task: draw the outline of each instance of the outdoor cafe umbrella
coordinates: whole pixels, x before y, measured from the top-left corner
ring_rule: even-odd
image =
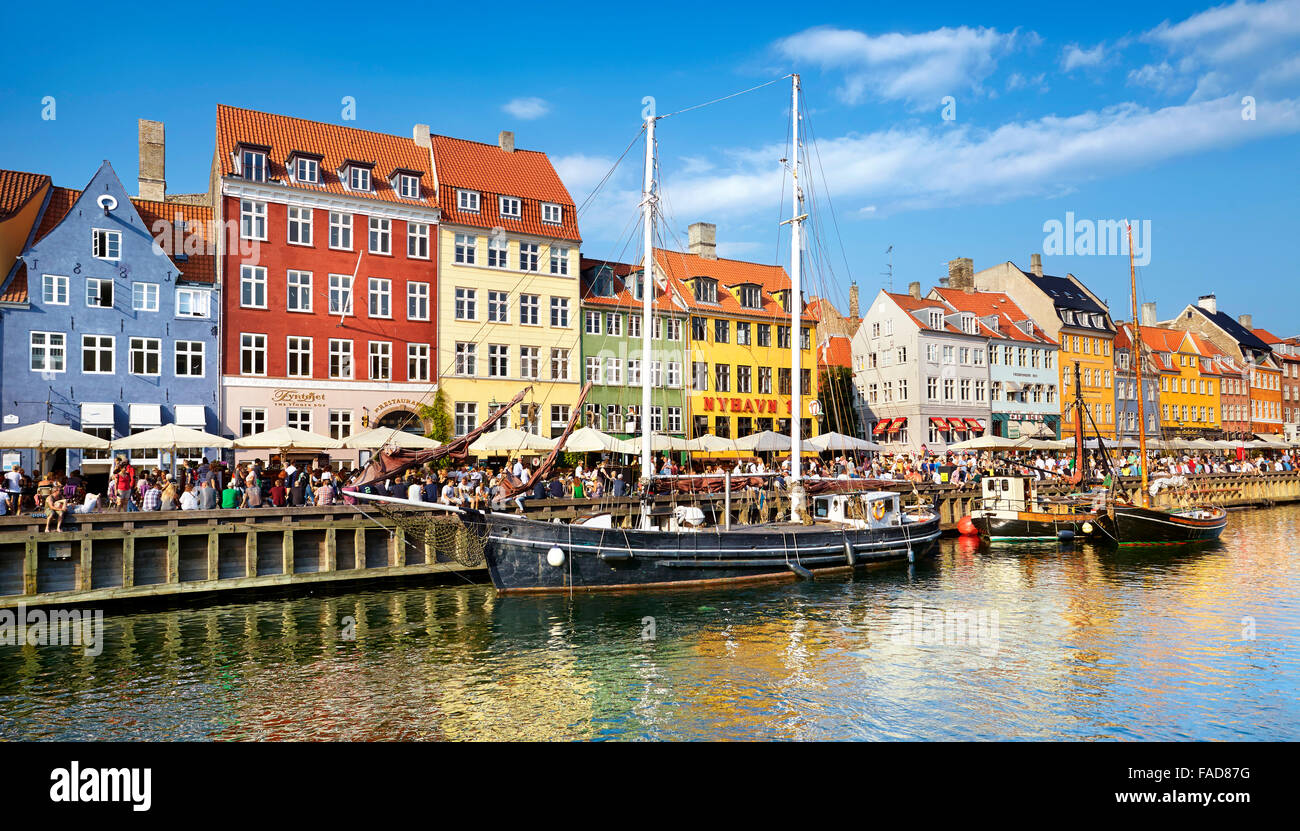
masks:
[[[204,449],[211,448],[226,449],[233,446],[232,440],[202,431],[173,424],[167,424],[112,441],[112,450],[162,449],[170,451],[174,472],[178,449]]]
[[[585,426],[573,431],[565,442],[564,451],[586,453],[591,452],[620,452],[621,441],[615,437],[589,426]]]
[[[0,432],[0,448],[13,449],[37,449],[40,466],[44,468],[44,456],[47,451],[63,449],[107,450],[111,447],[109,441],[74,429],[68,426],[43,421]]]
[[[286,450],[321,450],[338,448],[341,443],[337,440],[308,431],[286,426],[283,426],[235,439],[232,445],[237,449],[260,449],[277,450],[282,458]]]
[[[515,428],[503,428],[498,430],[487,432],[469,446],[469,452],[482,455],[506,455],[513,452],[530,451],[548,451],[554,448],[556,441],[533,433]]]
[[[787,435],[779,434],[769,430],[765,430],[745,436],[735,440],[736,449],[760,452],[789,452],[791,448],[791,438]]]
[[[736,441],[720,437],[710,434],[706,434],[690,441],[692,445],[690,449],[697,452],[705,453],[732,452],[738,449]]]
[[[818,435],[807,440],[808,445],[821,451],[880,451],[885,448],[874,442],[835,432],[829,432]]]
[[[947,445],[946,450],[964,451],[969,450],[1020,450],[1039,449],[1034,445],[1035,440],[1027,437],[1015,439],[988,435],[979,437]]]
[[[651,447],[652,451],[656,452],[690,450],[695,449],[689,440],[682,437],[672,436],[657,433],[652,436]],[[641,451],[642,436],[633,436],[627,439],[617,440],[618,444],[615,448],[616,452],[634,455],[639,455]]]
[[[442,445],[438,441],[424,436],[390,428],[374,428],[343,438],[339,446],[345,448],[375,450],[391,445],[404,449],[430,449]]]

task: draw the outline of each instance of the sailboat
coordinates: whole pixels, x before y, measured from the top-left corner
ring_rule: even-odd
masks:
[[[1208,505],[1196,506],[1175,511],[1165,511],[1151,507],[1148,480],[1148,462],[1145,429],[1138,429],[1141,486],[1138,504],[1112,503],[1096,517],[1092,536],[1097,541],[1123,546],[1192,544],[1218,539],[1227,525],[1227,512],[1223,507]],[[1130,253],[1131,297],[1134,331],[1135,366],[1137,389],[1142,390],[1142,370],[1143,366],[1141,324],[1137,309],[1136,274],[1132,245],[1131,225],[1127,227]],[[1137,400],[1139,425],[1145,425],[1144,396],[1139,393]]]
[[[642,418],[640,457],[643,496],[635,528],[616,528],[609,513],[567,523],[541,521],[515,514],[422,503],[408,503],[451,512],[481,540],[484,558],[493,584],[500,593],[587,591],[731,584],[812,577],[889,561],[910,561],[929,552],[940,533],[938,512],[930,505],[905,507],[897,491],[816,492],[810,497],[800,472],[801,418],[790,418],[791,466],[788,482],[791,517],[782,521],[732,526],[728,510],[722,525],[704,526],[702,510],[688,505],[660,509],[652,497],[663,477],[655,474],[650,418]],[[643,263],[643,320],[652,321],[655,292],[653,245],[656,201],[655,129],[657,117],[651,114],[645,121],[646,152],[642,207],[644,238]],[[792,75],[793,161],[793,202],[791,258],[792,333],[801,331],[801,226],[805,219],[800,188],[799,75]],[[382,451],[362,474],[356,486],[370,485],[449,453],[462,457],[473,436],[466,436],[442,448],[422,452]],[[580,401],[555,449],[533,476],[548,476],[582,407]],[[651,411],[651,372],[641,373],[642,414]],[[652,366],[652,326],[642,327],[643,366]],[[791,337],[791,378],[800,379],[800,338]],[[384,503],[406,503],[400,499],[364,493],[354,486],[354,497]],[[792,412],[801,413],[801,384],[792,384]],[[528,486],[508,480],[504,492],[508,499]],[[498,409],[474,434],[486,429],[503,411]]]

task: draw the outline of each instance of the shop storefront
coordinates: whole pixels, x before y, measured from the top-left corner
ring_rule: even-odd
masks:
[[[1026,438],[1053,439],[1060,439],[1060,416],[1040,413],[992,413],[992,435],[1010,439]]]

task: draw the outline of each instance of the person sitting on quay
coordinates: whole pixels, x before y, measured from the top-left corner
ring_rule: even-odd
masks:
[[[238,485],[238,479],[232,476],[226,481],[226,486],[221,493],[221,509],[235,509],[240,507],[243,495],[241,490]]]
[[[156,481],[151,478],[145,478],[140,480],[139,487],[143,490],[140,510],[147,512],[160,511],[162,491],[158,487]]]
[[[322,478],[320,485],[316,490],[315,495],[315,504],[318,506],[329,506],[334,504],[335,495],[335,491],[330,474],[326,473]]]
[[[287,474],[282,470],[277,476],[269,492],[269,501],[270,505],[280,508],[287,506],[288,498],[288,490],[285,485],[287,478]]]
[[[45,478],[38,488],[38,494],[43,493],[42,503],[46,513],[45,532],[51,531],[51,525],[57,517],[57,526],[54,531],[62,531],[63,519],[67,509],[68,501],[62,494],[61,488],[50,478]]]

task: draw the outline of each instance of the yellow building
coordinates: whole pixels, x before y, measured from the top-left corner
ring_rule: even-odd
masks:
[[[734,439],[765,430],[789,433],[793,382],[791,369],[792,303],[799,302],[792,296],[790,279],[783,267],[717,258],[714,225],[698,222],[690,227],[690,253],[655,250],[655,261],[670,290],[678,296],[689,312],[686,335],[687,436],[693,438],[708,434]],[[818,342],[812,308],[803,308],[801,326],[802,436],[815,436],[818,423],[813,411],[818,381],[814,345]]]
[[[454,432],[461,436],[479,425],[498,404],[509,401],[526,385],[534,388],[518,409],[498,423],[546,436],[560,435],[579,396],[580,238],[573,201],[544,152],[515,149],[513,134],[503,131],[498,146],[433,135],[434,172],[442,218],[439,228],[438,333],[438,380],[454,422]]]
[[[1215,349],[1194,333],[1160,327],[1142,326],[1142,339],[1150,362],[1143,367],[1152,366],[1160,372],[1159,402],[1160,424],[1165,434],[1192,437],[1217,434],[1221,428],[1221,376],[1214,364]]]

